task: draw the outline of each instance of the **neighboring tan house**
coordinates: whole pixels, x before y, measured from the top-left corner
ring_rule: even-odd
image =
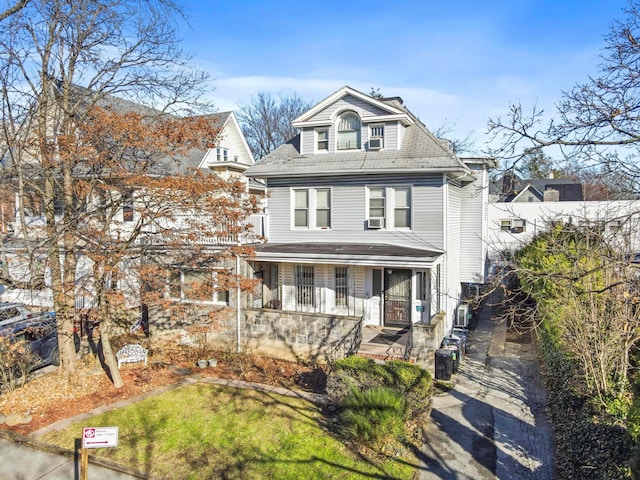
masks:
[[[373,98],[345,85],[293,121],[300,134],[246,170],[245,175],[265,181],[268,198],[268,242],[255,248],[254,272],[264,282],[244,315],[249,333],[263,347],[270,341],[295,352],[338,346],[341,338],[354,345],[363,328],[400,327],[411,331],[405,358],[427,358],[453,326],[457,310],[468,288],[483,283],[486,257],[488,170],[494,163],[488,159],[459,159],[448,141],[435,137],[404,105],[401,98]]]

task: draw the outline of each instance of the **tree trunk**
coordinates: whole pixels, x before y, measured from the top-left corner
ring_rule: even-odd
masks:
[[[110,340],[109,328],[107,324],[106,328],[100,328],[100,342],[101,350],[103,355],[105,368],[109,370],[107,372],[111,379],[115,388],[120,388],[124,386],[124,383],[117,364],[117,360],[111,346]]]

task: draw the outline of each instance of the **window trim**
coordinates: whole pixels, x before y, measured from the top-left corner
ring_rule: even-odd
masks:
[[[216,270],[203,270],[193,269],[175,268],[169,272],[167,280],[167,295],[169,299],[186,303],[214,305],[229,305],[230,299],[230,294],[229,290],[216,289],[217,284],[216,277],[218,273]],[[211,300],[204,300],[189,298],[187,294],[187,289],[185,283],[185,272],[199,272],[203,274],[209,273],[211,277]]]
[[[384,224],[382,229],[389,230],[408,231],[412,231],[414,223],[413,217],[414,213],[414,203],[413,198],[414,188],[413,184],[400,184],[396,185],[366,185],[365,206],[366,220],[373,218],[384,218]],[[371,197],[372,190],[381,190],[383,193],[383,206],[378,208],[382,208],[384,212],[384,217],[372,216],[371,200],[378,197]],[[401,209],[408,212],[408,226],[396,226],[396,212]],[[408,205],[404,207],[397,207],[397,192],[400,190],[408,190]]]
[[[314,144],[316,153],[329,153],[329,128],[318,128],[314,130]],[[320,140],[320,134],[326,134],[326,140]],[[326,148],[320,148],[320,142],[326,143]]]
[[[385,123],[377,123],[375,124],[369,124],[369,150],[373,149],[370,146],[371,139],[381,139],[381,143],[380,147],[372,150],[383,150],[385,145]],[[381,133],[374,134],[374,130],[381,129]]]
[[[349,291],[350,271],[348,266],[335,266],[333,270],[334,282],[333,281],[334,291],[334,299],[335,307],[341,309],[349,309],[350,306]],[[339,278],[341,281],[339,286],[338,282]],[[337,303],[340,297],[341,302]]]
[[[318,187],[292,188],[290,197],[291,201],[291,230],[331,230],[333,219],[333,191],[332,187],[316,186]],[[307,204],[306,208],[307,220],[306,225],[296,225],[296,212],[304,209],[297,206],[297,192],[307,191]],[[318,196],[319,191],[327,191],[328,207],[319,207]],[[328,226],[318,226],[319,211],[328,211]]]
[[[360,150],[362,147],[362,127],[363,123],[359,114],[351,109],[343,112],[337,117],[335,125],[336,139],[336,151],[349,151]],[[356,146],[349,148],[341,148],[341,138],[352,132],[356,134]],[[350,116],[356,119],[358,124],[355,128],[347,130],[348,129],[341,129],[341,125],[343,125]]]

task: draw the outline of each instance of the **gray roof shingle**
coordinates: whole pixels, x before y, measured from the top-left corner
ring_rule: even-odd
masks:
[[[245,172],[247,176],[261,178],[285,176],[320,176],[330,174],[410,172],[414,171],[457,171],[469,173],[469,169],[449,147],[450,143],[446,140],[435,137],[396,97],[381,100],[403,111],[415,122],[407,128],[400,150],[364,151],[355,151],[302,155],[300,151],[300,136],[298,135],[263,158]]]

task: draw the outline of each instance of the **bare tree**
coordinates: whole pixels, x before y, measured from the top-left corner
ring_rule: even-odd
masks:
[[[204,117],[186,119],[183,114],[212,111],[212,106],[201,100],[208,87],[207,76],[190,68],[189,57],[180,49],[173,22],[183,14],[172,0],[122,0],[104,1],[82,0],[31,0],[26,6],[6,19],[0,37],[0,87],[2,91],[2,153],[9,161],[8,177],[18,196],[22,240],[31,258],[41,258],[40,252],[45,252],[46,265],[51,273],[51,285],[57,317],[62,370],[69,373],[75,369],[75,351],[73,339],[77,258],[82,251],[93,256],[96,267],[95,285],[99,299],[106,299],[99,289],[119,267],[118,261],[135,247],[137,238],[151,222],[158,223],[161,215],[171,220],[178,211],[194,211],[196,200],[214,196],[211,185],[202,187],[198,196],[186,169],[167,180],[162,180],[169,164],[179,165],[187,149],[208,147],[217,133],[213,124]],[[174,192],[152,216],[147,210],[138,225],[123,235],[115,220],[127,201],[139,188],[144,192]],[[34,236],[25,223],[25,210],[34,198],[46,221],[44,235]],[[118,384],[118,373],[109,344],[109,318],[105,317],[101,335],[112,377]],[[211,212],[211,208],[202,208],[202,219]],[[182,206],[173,212],[167,210],[167,205]],[[238,190],[238,185],[229,185],[228,191]]]
[[[446,121],[440,125],[429,130],[437,137],[448,139],[451,143],[452,149],[458,154],[464,154],[471,153],[475,148],[474,141],[470,134],[462,138],[449,139],[451,134],[455,129],[455,123]]]
[[[518,162],[531,149],[554,149],[552,155],[585,168],[596,166],[601,175],[615,172],[626,177],[628,186],[636,193],[640,184],[640,167],[637,161],[640,138],[639,106],[640,102],[640,2],[632,0],[626,10],[626,19],[614,23],[605,39],[605,48],[599,74],[565,92],[556,107],[555,118],[549,119],[543,110],[534,105],[529,112],[521,104],[512,104],[507,115],[489,119],[489,130],[497,147],[487,152],[494,157],[502,159],[508,168]]]
[[[291,125],[292,121],[311,107],[312,103],[304,100],[295,93],[289,96],[279,95],[276,99],[270,92],[259,92],[256,97],[252,97],[249,103],[240,106],[237,116],[248,143],[256,160],[265,156],[296,135],[298,131]]]
[[[20,10],[26,6],[29,0],[19,0],[12,5],[7,7],[4,11],[0,11],[0,22],[12,15],[16,13]]]

